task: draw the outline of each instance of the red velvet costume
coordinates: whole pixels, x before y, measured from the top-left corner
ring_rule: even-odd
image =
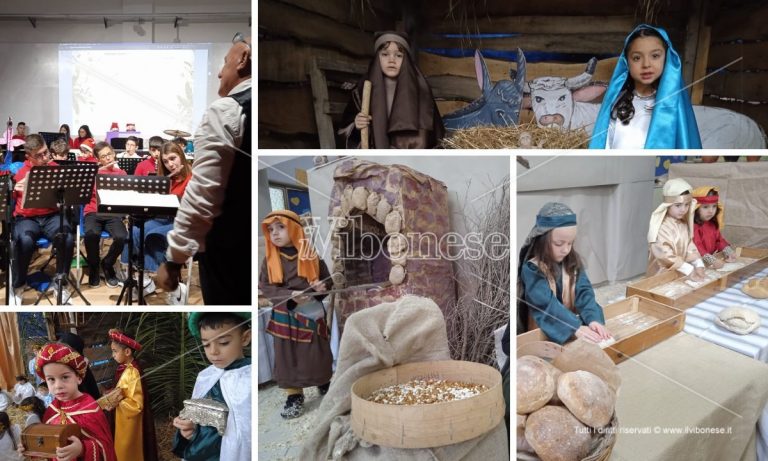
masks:
[[[46,410],[43,419],[44,424],[55,424],[72,423],[80,425],[83,435],[81,441],[83,448],[83,453],[78,459],[90,461],[117,461],[113,441],[108,422],[103,412],[95,400],[89,394],[83,394],[78,398],[64,402],[54,399],[51,404]]]

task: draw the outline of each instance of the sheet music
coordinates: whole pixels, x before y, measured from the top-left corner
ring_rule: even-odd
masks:
[[[173,194],[161,194],[141,193],[137,191],[129,190],[97,190],[99,205],[110,206],[132,207],[153,209],[164,208],[178,209],[180,203],[178,197]]]

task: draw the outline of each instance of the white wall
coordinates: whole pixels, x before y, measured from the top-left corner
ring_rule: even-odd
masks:
[[[56,131],[61,123],[68,123],[74,132],[81,123],[59,119],[58,86],[58,45],[65,43],[170,43],[178,39],[178,43],[209,43],[207,99],[206,106],[218,97],[218,74],[235,32],[251,35],[249,21],[252,8],[250,0],[219,0],[215,2],[196,0],[80,0],[58,1],[29,0],[21,2],[3,2],[0,18],[0,119],[6,120],[10,114],[15,121],[26,121],[29,132]],[[150,19],[153,14],[178,14],[183,18],[185,13],[214,13],[221,14],[242,13],[239,17],[213,16],[211,22],[203,22],[201,17],[190,15],[191,20],[181,21],[179,29],[174,27],[170,19],[160,18],[155,23]],[[106,29],[100,16],[83,20],[78,14],[109,15],[134,15],[146,18],[141,26],[144,32],[143,36],[133,29],[139,22],[116,17]],[[27,20],[9,19],[7,15],[72,15],[72,20],[38,18],[36,29]],[[150,72],[140,62],[126,63],[125,69],[114,69],[113,72]],[[96,137],[107,131],[101,125],[106,122],[88,121]],[[162,79],[162,69],[153,69],[158,75]],[[141,133],[145,137],[160,133]],[[124,129],[126,120],[122,120],[120,129]],[[137,129],[141,130],[140,121],[136,120]]]
[[[513,265],[516,269],[519,252],[535,222],[535,215],[546,202],[555,201],[564,203],[573,209],[577,216],[579,230],[575,246],[585,263],[588,275],[592,283],[621,280],[644,273],[647,264],[648,250],[646,237],[650,215],[653,209],[655,156],[635,156],[611,157],[602,153],[598,156],[528,157],[531,167],[530,171],[517,165],[517,245]]]

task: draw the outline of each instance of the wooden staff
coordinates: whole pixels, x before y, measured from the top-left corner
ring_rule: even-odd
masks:
[[[365,80],[363,88],[362,103],[361,112],[366,118],[369,114],[370,108],[371,86],[371,81]],[[369,126],[365,126],[361,131],[361,149],[369,149]]]

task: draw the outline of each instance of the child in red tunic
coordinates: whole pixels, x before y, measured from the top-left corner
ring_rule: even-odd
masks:
[[[85,358],[67,345],[60,343],[49,343],[42,347],[37,357],[35,369],[37,375],[46,380],[50,390],[55,398],[45,412],[43,418],[43,423],[51,425],[64,424],[76,424],[80,426],[83,435],[81,439],[74,436],[69,438],[70,444],[56,449],[57,459],[63,461],[81,459],[99,461],[116,461],[113,441],[109,425],[105,415],[95,400],[88,394],[81,393],[78,389],[87,368]]]
[[[694,225],[693,240],[706,265],[718,270],[724,266],[724,261],[714,255],[719,252],[723,254],[725,262],[732,262],[736,261],[735,253],[730,244],[721,234],[721,230],[724,226],[724,214],[723,207],[719,200],[719,188],[711,186],[703,186],[693,190],[692,194],[697,202],[694,219]]]

